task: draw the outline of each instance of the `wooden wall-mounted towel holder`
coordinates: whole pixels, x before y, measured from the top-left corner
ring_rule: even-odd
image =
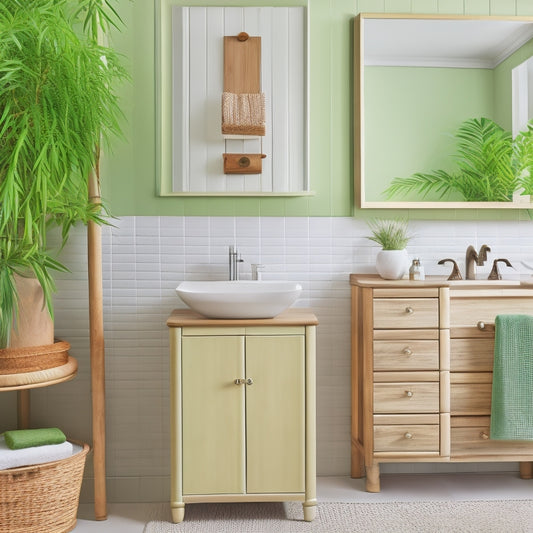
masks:
[[[224,174],[260,174],[262,171],[262,159],[267,156],[264,154],[248,154],[226,153],[223,154],[224,162]]]

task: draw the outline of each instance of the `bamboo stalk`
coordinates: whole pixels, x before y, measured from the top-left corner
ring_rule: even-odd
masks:
[[[101,226],[91,221],[88,224],[88,235],[87,239],[88,249],[89,313],[91,384],[92,409],[93,455],[94,487],[94,507],[96,520],[107,520],[106,491],[105,451],[105,354],[103,316],[102,261],[101,236]],[[99,171],[98,161],[94,170],[89,177],[89,195],[91,202],[100,204]]]

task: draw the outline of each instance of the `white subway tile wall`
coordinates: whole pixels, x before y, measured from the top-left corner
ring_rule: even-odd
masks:
[[[174,292],[180,281],[204,279],[222,280],[228,277],[228,245],[237,245],[244,261],[241,265],[241,279],[251,279],[251,263],[264,264],[263,279],[288,279],[300,281],[304,289],[295,306],[312,308],[319,320],[317,335],[317,466],[319,475],[350,475],[350,298],[349,273],[373,272],[378,246],[366,239],[369,231],[364,221],[347,218],[315,217],[167,217],[124,217],[103,228],[103,257],[106,364],[107,459],[108,495],[109,501],[165,501],[169,496],[169,373],[168,334],[165,322],[172,308],[185,307]],[[32,391],[32,425],[37,426],[59,426],[72,438],[91,442],[91,418],[86,247],[85,228],[79,226],[60,256],[72,272],[57,276],[56,312],[56,336],[72,343],[71,354],[78,359],[80,370],[74,381]],[[455,258],[463,271],[466,247],[471,243],[477,248],[486,242],[493,250],[482,272],[489,272],[493,258],[506,257],[519,269],[526,272],[520,261],[533,265],[533,223],[529,221],[414,221],[409,224],[413,237],[408,247],[410,257],[419,257],[428,274],[446,274],[450,267],[437,266],[437,260],[447,257]],[[515,469],[516,465],[424,464],[383,465],[383,472],[418,472],[504,470]],[[0,431],[16,426],[15,393],[3,393],[1,398]],[[81,500],[90,501],[92,468],[90,460]],[[515,273],[512,269],[504,269],[504,275]]]

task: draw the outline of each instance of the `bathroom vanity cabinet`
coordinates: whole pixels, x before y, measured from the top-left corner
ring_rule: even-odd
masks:
[[[314,519],[316,506],[315,427],[315,343],[316,317],[306,309],[290,309],[271,319],[207,319],[189,310],[175,310],[167,321],[170,331],[171,371],[171,503],[173,522],[181,522],[184,517],[184,506],[186,502],[303,501],[305,521]]]
[[[389,462],[448,462],[511,461],[520,462],[521,478],[533,478],[533,441],[496,441],[490,439],[490,414],[494,341],[494,321],[497,314],[533,314],[533,286],[494,281],[480,282],[431,280],[421,281],[387,281],[376,276],[351,274],[350,279],[352,294],[352,477],[367,476],[366,487],[369,492],[380,492],[379,464]]]

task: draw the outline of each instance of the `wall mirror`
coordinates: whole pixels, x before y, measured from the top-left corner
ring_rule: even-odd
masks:
[[[354,170],[356,205],[361,208],[533,208],[533,168],[528,169],[526,147],[533,147],[533,134],[527,128],[533,114],[533,17],[486,17],[411,15],[360,14],[355,20],[354,32],[355,154]]]
[[[157,170],[159,194],[165,196],[298,196],[311,194],[308,175],[308,33],[307,8],[300,6],[187,6],[175,0],[159,0],[157,4],[156,52],[157,58]],[[260,134],[242,133],[238,128],[249,119],[258,120],[257,113],[262,115]],[[225,120],[223,112],[238,122],[236,131],[222,131],[221,124]]]

